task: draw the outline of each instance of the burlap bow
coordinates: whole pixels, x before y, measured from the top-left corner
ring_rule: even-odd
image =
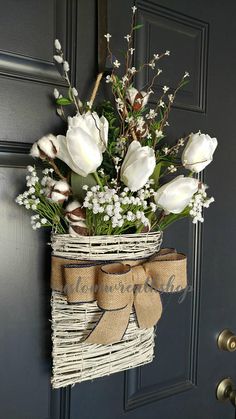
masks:
[[[127,328],[133,304],[134,306],[138,324],[141,329],[154,326],[160,318],[162,313],[162,305],[159,292],[175,292],[180,291],[187,286],[186,261],[186,256],[171,249],[164,249],[146,260],[128,260],[117,263],[117,262],[106,263],[97,261],[81,261],[52,256],[52,265],[51,286],[53,290],[61,291],[66,294],[68,303],[82,303],[96,301],[103,313],[99,321],[85,341],[88,343],[105,344],[115,343],[121,340]]]

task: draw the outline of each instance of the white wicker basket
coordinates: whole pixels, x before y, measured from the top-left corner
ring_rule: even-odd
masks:
[[[131,312],[129,325],[121,342],[108,345],[88,344],[83,341],[98,321],[101,315],[101,311],[97,306],[97,302],[70,305],[62,293],[53,290],[51,299],[52,313],[53,371],[52,382],[53,388],[58,388],[103,376],[149,363],[153,360],[154,340],[154,328],[138,329],[135,314]],[[78,260],[114,260],[137,259],[145,258],[160,250],[162,239],[162,232],[114,236],[89,236],[73,237],[69,235],[52,235],[52,242],[53,255]]]

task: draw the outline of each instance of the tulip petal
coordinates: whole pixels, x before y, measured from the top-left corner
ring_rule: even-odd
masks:
[[[68,130],[67,135],[67,148],[71,158],[77,167],[76,173],[80,174],[84,173],[86,174],[81,176],[86,176],[90,173],[95,172],[97,168],[101,165],[102,161],[102,154],[98,146],[94,141],[93,137],[87,134],[82,128],[78,128]]]
[[[142,101],[142,107],[143,109],[146,105],[149,99],[150,93],[144,92],[146,91],[142,91],[140,92],[143,98]]]
[[[181,175],[164,185],[156,192],[155,199],[156,204],[161,208],[167,213],[172,213],[177,214],[182,212],[190,202],[193,195],[197,192],[198,188],[198,180],[193,178],[185,177]]]
[[[100,119],[100,131],[102,143],[101,147],[101,151],[104,152],[107,146],[108,140],[108,136],[109,124],[107,120],[103,115]]]
[[[133,106],[136,96],[139,92],[136,88],[132,87],[130,87],[127,89],[126,96],[127,98],[132,106]]]
[[[197,173],[203,170],[206,166],[210,164],[213,159],[213,155],[218,143],[216,138],[212,138],[207,134],[196,133],[190,135],[188,142],[183,152],[182,157],[182,162],[185,167],[186,168]]]
[[[81,175],[82,176],[86,177],[86,172],[80,169],[78,169],[78,167],[74,162],[69,153],[67,147],[67,141],[65,136],[59,135],[58,134],[57,138],[59,146],[59,149],[57,157],[61,160],[65,162],[71,169],[73,171]]]
[[[134,162],[125,169],[121,178],[125,185],[127,185],[132,192],[134,192],[142,188],[146,183],[153,172],[156,164],[155,157],[151,158],[142,157]]]
[[[131,191],[136,191],[142,188],[149,178],[153,172],[155,167],[156,162],[154,150],[148,146],[142,147],[138,141],[133,141],[129,147],[121,168],[121,180],[128,186]]]
[[[128,149],[121,168],[121,175],[125,167],[135,161],[136,157],[135,156],[135,152],[141,148],[140,142],[135,140],[133,141],[132,141]]]

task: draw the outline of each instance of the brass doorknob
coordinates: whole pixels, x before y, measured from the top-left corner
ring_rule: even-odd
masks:
[[[234,389],[234,387],[232,379],[230,377],[223,379],[218,385],[216,391],[216,396],[219,401],[225,401],[229,400],[233,405],[234,406],[236,406],[236,389]]]
[[[219,335],[217,341],[218,347],[219,349],[231,352],[236,351],[236,336],[228,329],[224,329]]]

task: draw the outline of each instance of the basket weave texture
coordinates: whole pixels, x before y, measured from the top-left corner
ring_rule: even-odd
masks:
[[[51,299],[52,315],[52,338],[53,348],[52,352],[53,364],[52,384],[53,388],[59,388],[93,379],[146,364],[153,360],[154,346],[154,328],[144,329],[138,328],[135,313],[131,313],[128,327],[122,340],[114,344],[105,345],[89,344],[83,341],[98,322],[102,314],[96,302],[69,305],[65,295],[53,290]],[[76,260],[106,261],[117,260],[140,259],[146,258],[159,251],[162,241],[162,236],[161,232],[114,236],[89,236],[73,237],[67,234],[63,235],[52,235],[52,243],[53,255]]]

